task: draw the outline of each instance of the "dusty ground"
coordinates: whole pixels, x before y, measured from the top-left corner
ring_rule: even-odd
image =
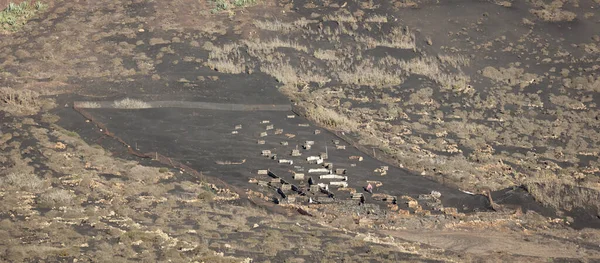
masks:
[[[439,3],[434,1],[353,1],[238,2],[242,7],[220,1],[133,1],[55,1],[15,32],[5,32],[0,43],[0,84],[2,112],[2,226],[4,261],[64,261],[69,260],[100,261],[115,254],[124,261],[144,259],[150,261],[242,261],[246,258],[272,262],[357,261],[500,261],[597,260],[600,232],[590,227],[599,226],[599,83],[600,41],[598,1],[456,1]],[[343,133],[345,142],[362,150],[337,156],[337,163],[352,167],[347,155],[364,155],[364,165],[357,164],[351,187],[358,190],[370,178],[384,182],[381,192],[399,197],[397,206],[373,199],[366,206],[321,204],[271,205],[274,190],[249,181],[259,169],[269,164],[253,155],[260,153],[258,119],[281,119],[275,125],[298,136],[285,147],[280,146],[282,135],[269,134],[266,145],[283,153],[307,138],[330,140]],[[256,112],[248,117],[216,113],[170,110],[89,110],[119,138],[140,152],[159,152],[223,182],[214,189],[206,178],[178,170],[130,155],[128,149],[71,109],[74,100],[109,101],[127,97],[145,100],[185,100],[229,103],[282,104],[292,102],[299,113],[330,132],[314,137],[314,127],[303,128],[285,118]],[[441,188],[443,205],[457,210],[427,207],[432,200],[418,196]],[[225,168],[217,162],[235,152],[232,162],[247,159],[243,167]],[[373,170],[382,164],[370,157],[396,164],[388,175],[376,175]],[[485,198],[461,193],[458,189],[479,193],[492,190],[495,205]],[[245,124],[238,137],[230,137],[234,124]],[[228,147],[205,149],[217,141]],[[228,201],[218,199],[237,195],[239,199]],[[298,216],[298,208],[313,217]]]

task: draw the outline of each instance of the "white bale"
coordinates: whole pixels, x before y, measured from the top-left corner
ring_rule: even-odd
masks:
[[[320,175],[319,178],[322,179],[337,179],[341,180],[343,179],[347,179],[347,177],[345,176],[338,175],[332,174],[329,174],[325,175]]]
[[[347,187],[348,185],[348,183],[343,181],[339,182],[330,182],[331,187],[332,186],[341,187]]]
[[[321,158],[318,156],[309,156],[308,158],[307,156],[307,161],[315,161]]]
[[[281,159],[277,161],[281,164],[288,164],[293,165],[293,160]]]

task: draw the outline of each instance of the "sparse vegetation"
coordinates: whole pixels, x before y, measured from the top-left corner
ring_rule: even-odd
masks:
[[[310,106],[306,107],[307,112],[307,116],[316,122],[324,126],[335,130],[352,131],[356,129],[358,124],[345,116],[339,113],[334,110],[324,107],[320,105]]]
[[[365,22],[374,23],[387,23],[388,21],[387,17],[382,15],[374,15],[365,19]]]
[[[0,12],[0,32],[4,30],[7,31],[15,31],[22,27],[26,22],[29,19],[36,15],[38,12],[43,11],[47,8],[47,5],[37,0],[33,5],[30,1],[24,1],[19,4],[17,4],[10,2],[6,8]]]
[[[256,3],[256,0],[214,0],[215,7],[212,12],[217,12],[231,9],[232,8],[241,8],[246,7],[252,5]]]
[[[79,134],[73,131],[64,131],[64,133],[66,136],[78,138],[80,137]]]
[[[350,71],[346,71],[338,72],[338,77],[342,83],[348,84],[370,86],[376,87],[395,86],[399,85],[403,83],[403,79],[401,76],[401,72],[395,71],[390,71],[381,66],[375,65],[371,62],[364,62],[357,66],[355,70]]]
[[[66,190],[62,189],[54,189],[56,188],[48,190],[40,195],[37,201],[37,206],[44,208],[57,208],[63,206],[68,206],[73,204],[74,199],[74,195],[70,192]]]
[[[544,21],[551,22],[567,22],[572,21],[578,16],[574,12],[568,11],[562,9],[565,1],[561,0],[555,0],[548,4],[547,4],[542,1],[534,1],[538,7],[541,7],[541,9],[533,9],[529,11]]]
[[[401,49],[416,49],[416,38],[413,32],[407,27],[402,28],[400,27],[395,27],[391,30],[390,34],[379,40],[372,37],[366,36],[357,36],[356,41],[361,43],[365,43],[369,49],[372,49],[379,46],[384,47],[396,48]]]
[[[244,43],[248,49],[248,51],[251,55],[255,55],[268,54],[272,53],[278,48],[290,48],[298,51],[307,52],[308,48],[305,46],[301,45],[296,42],[289,40],[282,40],[278,37],[267,41],[257,40],[249,41],[245,41]]]
[[[276,19],[277,20],[263,20],[265,21],[258,20],[253,22],[255,26],[261,29],[266,30],[278,32],[288,32],[293,31],[295,27],[296,26],[290,23],[285,23],[281,21]]]
[[[578,184],[567,183],[562,179],[558,178],[541,180],[538,179],[529,181],[525,185],[530,193],[539,201],[556,209],[562,209],[567,211],[571,211],[574,209],[588,209],[598,211],[600,211],[600,205],[597,201],[600,196],[599,192],[596,190],[576,185]]]
[[[124,99],[116,101],[114,101],[113,106],[114,108],[123,109],[142,109],[151,108],[151,105],[143,101],[127,98]]]
[[[300,82],[300,78],[297,73],[295,68],[288,63],[275,63],[261,66],[261,71],[272,76],[279,82],[285,84],[295,84]]]
[[[211,68],[218,71],[223,73],[236,74],[244,73],[247,71],[246,66],[242,63],[237,63],[234,61],[226,59],[219,59],[217,60],[211,60],[207,61],[206,65]]]
[[[5,87],[0,89],[0,110],[1,110],[17,115],[30,115],[36,113],[42,109],[47,109],[53,107],[54,105],[53,101],[49,99],[42,99],[37,92],[25,89],[21,89],[17,90],[12,88]]]
[[[10,173],[3,178],[1,180],[3,187],[6,188],[10,187],[16,190],[35,192],[41,189],[44,185],[44,181],[37,176],[33,174],[21,172],[14,172]]]
[[[97,102],[86,101],[79,104],[78,107],[82,108],[86,108],[91,109],[99,108],[102,106]]]
[[[598,16],[589,10],[589,1],[483,1],[473,5],[449,2],[442,5],[409,0],[344,2],[317,1],[265,3],[264,7],[243,9],[256,3],[243,0],[187,1],[57,1],[51,13],[27,22],[22,33],[3,35],[0,44],[0,86],[14,87],[0,89],[0,235],[4,240],[0,261],[16,262],[42,261],[243,262],[311,262],[319,258],[322,262],[477,261],[538,261],[553,257],[590,260],[600,257],[598,250],[587,247],[600,242],[600,233],[596,229],[572,230],[567,225],[581,223],[577,213],[585,209],[587,223],[593,222],[598,209],[600,133],[598,123],[599,65],[600,39],[592,26]],[[111,97],[121,93],[156,98],[164,91],[173,97],[203,100],[248,100],[257,94],[269,104],[274,89],[265,74],[280,82],[279,89],[316,124],[347,133],[347,142],[367,154],[387,159],[409,171],[476,194],[508,187],[507,195],[520,191],[511,187],[523,185],[541,204],[564,211],[548,216],[535,213],[537,203],[527,203],[527,207],[492,205],[496,212],[461,213],[449,207],[435,207],[439,211],[429,216],[422,200],[388,205],[368,198],[364,206],[337,204],[349,195],[341,191],[335,205],[271,204],[274,188],[260,186],[263,192],[240,191],[237,201],[226,190],[207,183],[186,169],[149,167],[132,160],[115,158],[127,151],[100,134],[95,142],[111,146],[106,152],[100,145],[87,146],[76,133],[48,124],[69,107],[48,113],[52,97],[71,106],[70,97]],[[10,6],[0,14],[0,33],[16,30],[46,5],[29,3]],[[241,162],[215,155],[207,168],[213,176],[257,165],[252,157]],[[155,104],[128,98],[108,103],[89,102],[85,108],[145,109]],[[93,126],[66,114],[60,123],[87,136]],[[287,129],[267,138],[285,137],[290,146],[305,133]],[[393,191],[396,173],[379,177],[385,185],[381,192]],[[443,195],[442,199],[461,202],[459,191]],[[298,205],[315,217],[295,217]],[[244,125],[236,139],[242,140],[252,125]],[[495,30],[504,15],[512,21]],[[212,9],[229,18],[210,15]],[[361,169],[370,162],[353,163]],[[417,185],[418,192],[433,190]],[[420,245],[417,240],[440,248]],[[338,165],[353,167],[350,161]],[[243,259],[225,255],[245,255]],[[119,135],[118,126],[110,129]]]

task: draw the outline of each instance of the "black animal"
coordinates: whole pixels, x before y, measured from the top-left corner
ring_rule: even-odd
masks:
[[[365,199],[364,195],[361,195],[359,205],[364,205],[365,203]]]
[[[278,194],[281,195],[282,198],[285,199],[287,197],[285,193],[280,189],[282,188],[278,188],[277,191]]]

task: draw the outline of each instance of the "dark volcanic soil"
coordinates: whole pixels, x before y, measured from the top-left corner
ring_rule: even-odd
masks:
[[[125,261],[226,261],[224,255],[263,260],[299,262],[367,260],[371,262],[422,261],[547,261],[559,258],[597,260],[599,252],[588,244],[599,241],[598,225],[600,177],[600,94],[600,20],[598,0],[458,1],[240,1],[64,1],[58,2],[14,33],[3,35],[0,44],[0,109],[18,117],[0,131],[2,147],[0,234],[8,245],[0,247],[6,261],[70,259],[101,260],[117,254]],[[92,108],[84,110],[138,152],[158,152],[195,169],[202,175],[223,180],[242,196],[238,201],[224,201],[232,192],[208,184],[195,174],[143,166],[118,140],[105,136],[94,122],[88,122],[72,108],[75,101],[114,101],[126,98],[148,101],[192,101],[239,104],[291,104],[301,116],[287,119],[288,112],[237,112],[171,108],[133,109]],[[303,188],[307,183],[292,180],[292,172],[318,167],[306,164],[306,157],[324,152],[326,147],[334,168],[346,168],[350,189],[333,190],[339,203],[329,204],[282,203],[265,216],[266,201],[278,196],[275,186],[258,186],[272,179],[257,172],[264,168]],[[361,192],[369,179],[382,182],[360,207],[349,200],[351,188]],[[282,158],[294,160],[294,165],[283,165],[260,155],[262,150],[270,150]],[[55,99],[61,128],[53,125],[57,117],[48,113],[48,99]],[[396,196],[396,205],[377,200],[386,194]],[[306,140],[315,140],[312,150],[301,149]],[[439,190],[442,207],[429,195]],[[390,168],[384,176],[375,170],[387,164]],[[334,139],[347,146],[345,150],[335,149]],[[289,156],[298,145],[301,157]],[[308,194],[326,203],[326,196]],[[103,232],[87,231],[95,225]],[[484,194],[491,191],[492,203]],[[144,164],[156,164],[146,157]],[[87,238],[92,232],[99,240]],[[350,156],[363,156],[362,162]]]
[[[384,185],[375,189],[374,193],[383,193],[395,196],[407,195],[416,198],[420,195],[438,191],[442,193],[443,205],[455,207],[464,212],[477,211],[486,211],[489,205],[486,198],[482,196],[472,196],[442,185],[434,181],[414,175],[392,166],[386,176],[379,176],[373,171],[384,164],[365,155],[362,162],[350,160],[349,156],[360,156],[364,154],[349,146],[344,150],[336,150],[333,140],[341,140],[325,131],[318,135],[314,135],[315,126],[303,127],[297,125],[308,122],[299,117],[291,119],[285,118],[293,112],[236,112],[184,109],[156,109],[134,110],[97,109],[88,110],[96,120],[105,124],[111,131],[131,145],[135,145],[140,152],[158,152],[190,166],[208,176],[214,176],[240,188],[252,187],[247,181],[251,178],[267,179],[266,175],[260,176],[256,174],[259,169],[269,169],[289,181],[293,182],[293,175],[289,170],[296,170],[293,166],[301,166],[308,179],[308,169],[323,167],[319,165],[309,165],[305,157],[319,155],[327,146],[328,156],[327,162],[332,162],[335,168],[347,169],[348,183],[360,193],[368,180],[381,181]],[[68,123],[64,117],[61,125],[75,132],[94,125],[72,117]],[[261,156],[261,150],[269,150],[281,159],[293,159],[295,165],[279,164],[274,160]],[[315,141],[315,146],[308,150],[302,150],[302,157],[292,157],[290,152],[298,146],[300,150],[305,141]],[[264,120],[269,120],[275,129],[268,131],[268,137],[260,138],[259,134],[264,131],[267,124],[259,124]],[[216,161],[237,161],[246,159],[244,165],[216,165]],[[330,180],[318,180],[318,176],[326,173],[309,174],[318,182],[326,182]],[[235,125],[243,125],[238,134],[231,134]],[[351,196],[347,193],[339,192],[336,196],[346,199]],[[283,129],[283,133],[278,135],[273,134],[276,129]],[[286,138],[285,133],[297,135],[292,139]],[[266,144],[258,145],[257,140],[265,140]],[[288,142],[287,147],[280,144],[284,141]],[[304,180],[296,184],[307,185]]]

